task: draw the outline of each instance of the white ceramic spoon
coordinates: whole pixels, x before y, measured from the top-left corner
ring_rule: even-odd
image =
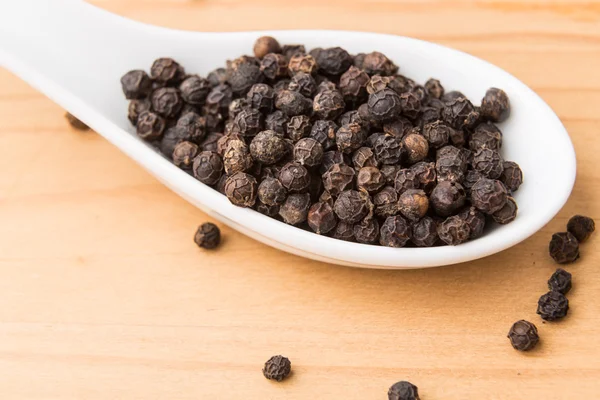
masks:
[[[244,234],[279,249],[306,257],[332,263],[373,268],[413,268],[438,266],[481,258],[513,246],[539,230],[560,210],[571,192],[576,172],[575,153],[567,133],[556,115],[534,92],[508,73],[477,58],[442,46],[404,37],[369,33],[333,31],[297,31],[206,33],[171,30],[134,22],[76,0],[21,0],[0,2],[0,63],[86,123],[146,169],[175,192],[210,215]],[[525,181],[516,194],[520,214],[510,225],[493,227],[481,238],[461,245],[430,248],[391,248],[350,243],[316,235],[282,223],[251,210],[235,207],[222,195],[177,168],[136,137],[126,117],[127,104],[122,95],[119,78],[130,69],[148,69],[154,59],[164,56],[178,60],[188,71],[203,74],[242,54],[250,54],[255,38],[265,34],[272,35],[283,43],[304,43],[308,48],[340,46],[352,53],[380,50],[399,64],[403,73],[422,83],[431,76],[441,80],[446,88],[460,90],[472,99],[481,99],[487,88],[493,86],[504,88],[512,101],[512,116],[501,127],[504,133],[504,159],[517,161],[524,171]]]

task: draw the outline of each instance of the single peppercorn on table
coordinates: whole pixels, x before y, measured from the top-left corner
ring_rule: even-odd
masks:
[[[202,251],[193,241],[196,228],[209,218],[164,187],[98,135],[71,129],[65,119],[63,110],[4,70],[0,72],[0,197],[0,391],[6,399],[225,399],[383,399],[392,384],[405,380],[418,386],[421,399],[595,399],[600,391],[600,299],[600,239],[594,234],[581,248],[581,259],[561,267],[573,274],[573,287],[568,294],[570,312],[564,320],[544,323],[536,313],[538,298],[548,291],[547,282],[557,267],[547,253],[551,233],[564,231],[569,217],[577,213],[600,219],[600,171],[597,167],[600,88],[600,36],[599,1],[562,0],[548,4],[534,1],[444,2],[381,1],[375,4],[355,0],[327,2],[309,0],[293,7],[278,1],[164,2],[92,0],[95,4],[131,18],[171,27],[213,31],[297,28],[323,28],[369,30],[406,35],[437,42],[474,54],[506,69],[537,91],[556,111],[570,133],[578,153],[578,177],[572,197],[558,216],[545,228],[522,244],[486,259],[444,268],[408,271],[358,270],[309,261],[269,248],[221,225],[222,239],[219,249]],[[522,319],[535,323],[541,340],[534,350],[524,354],[513,349],[506,335],[514,322]],[[267,358],[279,353],[291,359],[293,373],[282,383],[266,380],[261,371]]]

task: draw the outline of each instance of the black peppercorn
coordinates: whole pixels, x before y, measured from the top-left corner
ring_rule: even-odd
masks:
[[[320,92],[314,97],[313,104],[313,110],[315,115],[320,119],[334,120],[344,111],[345,103],[342,94],[336,90],[325,90]]]
[[[326,202],[318,202],[311,206],[308,212],[307,220],[308,224],[313,231],[318,234],[325,234],[331,231],[336,227],[337,219],[331,205]]]
[[[281,207],[277,205],[271,206],[267,205],[259,201],[257,201],[255,207],[256,211],[271,218],[277,219],[279,215],[280,208]]]
[[[370,193],[375,192],[382,188],[386,183],[385,178],[381,173],[379,169],[375,167],[368,166],[360,169],[358,172],[356,180],[357,187],[366,191]]]
[[[220,138],[224,136],[222,133],[209,133],[200,144],[200,148],[204,151],[212,151],[216,152],[217,150],[217,145]]]
[[[398,207],[401,214],[410,221],[414,222],[419,220],[425,216],[429,208],[429,199],[423,190],[417,189],[406,189],[399,197]]]
[[[253,166],[253,160],[248,147],[244,141],[240,139],[231,139],[228,143],[223,155],[223,161],[225,172],[229,175],[242,171],[242,172],[247,171]]]
[[[78,130],[85,131],[91,129],[86,124],[81,121],[71,114],[67,112],[65,115],[65,117],[70,125],[74,128]],[[147,138],[143,136],[138,132],[138,135],[144,139],[151,140],[155,139],[155,137],[149,137]],[[144,123],[148,123],[147,119]]]
[[[333,237],[336,239],[342,240],[350,242],[355,242],[354,232],[353,228],[355,224],[348,223],[343,221],[339,221],[333,231]]]
[[[151,141],[159,139],[162,135],[166,125],[166,121],[160,116],[150,111],[144,111],[139,115],[136,127],[137,129],[136,131],[138,136],[144,140]]]
[[[366,133],[361,125],[357,123],[349,123],[351,124],[344,125],[339,128],[336,133],[336,143],[338,148],[340,152],[345,153],[351,153],[361,147],[365,141],[366,137]]]
[[[229,176],[226,180],[224,190],[227,197],[232,204],[242,207],[251,207],[255,204],[257,193],[257,181],[253,176],[243,172],[237,172],[234,174]]]
[[[375,119],[381,121],[389,121],[399,116],[402,110],[400,96],[394,91],[390,89],[384,89],[380,91],[369,95],[368,103],[368,109],[371,116]]]
[[[179,92],[177,89],[169,87],[164,88],[160,88],[154,91],[151,96],[152,110],[158,114],[166,118],[176,118],[184,105]]]
[[[339,47],[333,47],[331,48],[319,49],[314,56],[320,72],[328,76],[339,76],[348,70],[353,63],[353,59],[347,51]]]
[[[303,138],[298,141],[294,146],[293,155],[294,153],[294,160],[298,162],[302,165],[305,165],[309,167],[317,166],[321,163],[323,155],[323,149],[319,142],[314,139],[310,138]]]
[[[392,186],[386,186],[373,196],[374,214],[379,217],[384,218],[390,216],[397,215],[399,212],[398,198],[398,194]]]
[[[347,190],[341,193],[340,193],[334,204],[334,210],[338,218],[343,221],[354,224],[360,221],[372,211],[372,203],[367,193],[353,190]]]
[[[420,183],[416,173],[413,169],[404,168],[399,170],[396,174],[394,181],[394,187],[398,194],[401,194],[405,191],[409,189],[416,189],[420,187]]]
[[[481,117],[484,119],[496,122],[501,122],[507,119],[510,114],[510,104],[508,96],[503,90],[496,88],[489,88],[487,91],[481,102]]]
[[[572,275],[568,272],[563,269],[559,268],[553,274],[548,281],[548,286],[551,291],[556,291],[561,293],[564,295],[568,293],[571,289],[572,285]]]
[[[275,38],[268,36],[264,36],[258,38],[255,43],[253,48],[255,57],[261,59],[266,55],[270,53],[281,53],[281,47],[279,43]]]
[[[149,94],[152,89],[152,81],[146,72],[142,70],[133,70],[126,73],[120,80],[125,98],[130,100],[135,99],[143,99]]]
[[[493,150],[499,150],[502,145],[502,134],[500,130],[491,122],[479,124],[471,135],[469,142],[469,146],[471,150],[476,151],[483,147]]]
[[[394,185],[396,175],[401,169],[402,168],[398,165],[383,165],[380,169],[381,172],[385,178],[386,182],[386,184],[393,185]]]
[[[223,68],[218,68],[208,73],[207,78],[212,88],[220,84],[222,84],[226,82],[226,70]]]
[[[518,209],[517,205],[515,201],[512,197],[508,197],[506,202],[504,206],[499,210],[492,214],[494,221],[500,224],[507,224],[513,221],[516,217]]]
[[[265,120],[265,129],[273,131],[283,136],[287,133],[287,126],[289,119],[282,111],[277,110],[267,116]]]
[[[176,62],[172,59],[168,58],[160,58],[155,60],[151,67],[150,72],[150,77],[154,80],[161,83],[169,85],[173,85],[178,84],[182,81],[185,75],[184,69]]]
[[[503,166],[503,159],[497,151],[483,147],[475,152],[472,163],[474,169],[476,169],[489,179],[498,179],[502,174],[504,169]]]
[[[539,335],[536,326],[532,323],[521,319],[513,324],[507,336],[510,340],[511,344],[515,350],[526,351],[533,349],[539,341]]]
[[[388,394],[388,400],[420,400],[418,393],[418,388],[414,385],[409,382],[405,381],[399,381],[390,387]]]
[[[418,117],[421,110],[421,104],[420,100],[414,92],[405,92],[400,94],[400,106],[402,111],[402,115],[412,120],[414,120]]]
[[[470,226],[465,220],[458,216],[450,216],[437,226],[437,233],[442,241],[449,245],[457,245],[466,242],[470,236]]]
[[[282,381],[284,379],[290,374],[291,370],[291,363],[289,359],[280,355],[278,355],[270,358],[265,364],[262,371],[265,377],[270,380]]]
[[[282,53],[287,59],[291,59],[294,55],[302,55],[306,54],[305,46],[300,44],[289,44],[287,45],[283,45],[282,48]]]
[[[574,235],[568,232],[554,233],[549,244],[549,254],[556,262],[561,264],[573,262],[579,258],[579,243]]]
[[[284,187],[291,192],[303,192],[307,190],[311,180],[310,174],[304,166],[297,162],[290,162],[283,166],[280,171],[278,178]]]
[[[309,209],[311,205],[310,193],[294,193],[289,195],[280,207],[279,214],[283,219],[284,222],[291,225],[297,225],[307,220]]]
[[[424,136],[417,134],[412,133],[407,135],[402,139],[402,143],[405,150],[406,158],[407,163],[411,165],[417,162],[424,160],[427,156],[429,152],[429,146],[428,142]]]
[[[197,155],[193,161],[193,172],[195,177],[201,182],[208,185],[213,185],[217,183],[222,176],[224,167],[221,157],[216,152],[210,151],[203,151]]]
[[[585,242],[591,235],[595,229],[595,224],[594,220],[588,217],[580,215],[576,215],[571,217],[567,225],[567,231],[575,237],[579,243]]]
[[[383,131],[385,134],[394,136],[401,139],[410,132],[413,127],[412,123],[407,119],[403,117],[399,117],[398,119],[388,122],[383,125]]]
[[[289,90],[296,91],[300,93],[306,97],[312,97],[317,91],[317,84],[315,80],[312,75],[303,72],[299,72],[292,77],[288,87]]]
[[[569,303],[567,298],[561,293],[557,291],[551,291],[541,296],[538,302],[537,314],[541,315],[541,318],[547,321],[554,321],[563,318],[567,315],[569,308]]]
[[[253,85],[248,92],[246,97],[248,105],[253,108],[264,114],[268,114],[273,110],[274,104],[275,94],[273,90],[269,85],[262,83],[258,83]]]
[[[399,68],[388,58],[383,54],[379,52],[375,51],[364,55],[362,66],[360,66],[367,74],[372,75],[378,74],[386,76],[394,74]]]
[[[322,164],[319,168],[319,172],[323,174],[334,164],[350,164],[350,159],[349,161],[348,156],[338,151],[328,151],[323,154]]]
[[[466,221],[470,228],[470,239],[476,239],[482,235],[485,227],[486,221],[485,215],[474,207],[470,207],[466,208],[457,215]]]
[[[233,94],[230,86],[226,84],[220,84],[212,88],[207,97],[205,101],[205,107],[208,112],[214,114],[220,113],[224,113],[228,112],[228,108],[230,103],[231,103]]]
[[[388,135],[380,135],[375,141],[373,148],[377,159],[380,163],[385,164],[398,164],[402,155],[403,146],[401,140],[394,136]]]
[[[287,125],[286,129],[288,138],[295,142],[299,141],[300,139],[308,136],[312,130],[312,126],[310,121],[310,117],[303,115],[299,115],[291,117]]]
[[[227,81],[233,92],[239,95],[245,95],[254,84],[262,82],[264,77],[259,67],[256,63],[242,59],[238,59],[233,61],[227,69]]]
[[[335,139],[335,135],[338,128],[335,122],[328,120],[316,120],[312,126],[309,136],[319,142],[325,151],[329,150],[336,146]]]
[[[288,76],[288,60],[284,55],[280,54],[271,53],[267,54],[262,58],[260,66],[260,70],[267,79],[274,80]]]
[[[331,165],[331,167],[323,174],[322,179],[325,190],[329,192],[332,196],[336,196],[346,190],[351,188],[354,181],[355,173],[352,168],[344,164],[335,163]]]
[[[295,54],[289,59],[288,70],[291,77],[297,73],[301,72],[309,74],[316,74],[318,66],[315,59],[311,55],[299,54]]]
[[[367,91],[366,89],[370,79],[368,75],[364,71],[352,66],[340,77],[339,89],[346,101],[352,104],[361,104],[367,97]]]
[[[428,123],[423,126],[423,135],[427,140],[432,148],[437,149],[443,147],[448,144],[450,134],[453,129],[448,126],[442,121],[436,121],[434,122]]]
[[[264,123],[263,116],[258,110],[254,109],[244,109],[238,113],[234,120],[233,119],[232,133],[236,133],[243,136],[253,136],[263,130]]]
[[[379,243],[383,246],[394,247],[404,247],[410,239],[410,226],[404,218],[400,216],[388,216],[385,220],[382,226],[381,226]]]
[[[458,182],[459,183],[463,181],[468,166],[465,154],[461,149],[449,145],[437,150],[436,157],[436,169],[438,181]]]
[[[205,120],[194,112],[187,112],[180,117],[177,121],[176,125],[186,139],[195,143],[200,143],[204,138],[206,134]]]
[[[458,183],[445,181],[441,181],[435,187],[431,193],[430,200],[432,208],[439,216],[446,217],[451,215],[465,204],[466,198],[466,194],[463,187]]]
[[[183,169],[188,170],[192,169],[192,164],[194,159],[198,153],[198,145],[194,143],[187,141],[183,141],[176,145],[173,152],[172,157],[173,163],[177,166]]]
[[[259,184],[258,189],[258,199],[266,205],[271,206],[280,205],[284,202],[287,197],[287,191],[279,181],[275,178],[266,178]]]
[[[131,100],[128,107],[128,118],[132,125],[136,126],[140,114],[145,111],[150,111],[151,107],[150,101],[146,99],[141,100]],[[67,118],[71,124],[70,119],[67,116]],[[84,124],[86,128],[84,129],[90,129]],[[68,112],[67,115],[71,115]]]
[[[355,151],[352,155],[352,163],[355,170],[359,170],[364,167],[378,167],[378,163],[373,152],[371,148],[367,147],[361,147]]]
[[[471,204],[481,211],[487,214],[492,214],[504,207],[508,197],[507,191],[503,184],[499,181],[485,178],[481,178],[471,188]]]
[[[283,90],[276,95],[275,103],[275,107],[282,112],[288,116],[293,116],[306,114],[310,112],[312,108],[312,104],[310,100],[298,92],[287,90]]]
[[[437,175],[435,165],[435,163],[422,161],[417,163],[410,167],[410,168],[414,173],[419,183],[418,188],[423,189],[426,193],[430,193],[434,187],[437,179]]]
[[[429,95],[430,96],[436,99],[440,99],[443,95],[444,93],[444,89],[439,80],[432,78],[426,82],[424,86],[426,90]]]
[[[438,241],[439,237],[437,233],[437,224],[433,218],[429,217],[425,217],[420,220],[414,223],[411,228],[411,240],[414,245],[421,247],[431,247],[435,245]]]
[[[467,128],[470,128],[476,123],[479,118],[479,113],[468,99],[464,97],[460,97],[447,102],[445,107],[442,112],[442,115],[446,123],[455,129],[460,130]]]
[[[195,234],[194,238],[194,242],[200,247],[206,249],[215,249],[220,243],[220,231],[218,227],[213,223],[207,222],[200,225]]]
[[[466,97],[462,92],[458,91],[449,91],[451,92],[446,92],[442,95],[441,99],[442,101],[447,103],[459,98],[466,98]]]
[[[518,164],[514,162],[510,161],[503,161],[503,171],[499,179],[511,192],[517,191],[523,181],[523,174]]]
[[[377,220],[372,218],[366,218],[358,223],[354,224],[353,229],[356,242],[364,244],[376,244],[379,237],[380,229],[379,224]]]
[[[197,106],[202,106],[205,102],[207,97],[211,90],[211,85],[207,80],[196,75],[192,75],[184,80],[180,85],[179,89],[181,93],[181,96],[186,103]]]

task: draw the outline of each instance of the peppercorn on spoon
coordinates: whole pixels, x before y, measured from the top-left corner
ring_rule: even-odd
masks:
[[[78,0],[20,0],[0,3],[0,63],[80,119],[124,152],[179,195],[212,216],[242,233],[281,250],[325,262],[361,267],[398,269],[439,266],[467,261],[490,255],[515,245],[541,229],[562,207],[571,192],[576,172],[575,153],[567,133],[556,115],[533,91],[508,73],[480,59],[439,45],[404,37],[373,33],[328,31],[291,31],[212,33],[179,31],[146,25],[114,15]],[[504,88],[512,101],[512,114],[508,121],[500,125],[505,137],[502,152],[506,159],[518,162],[524,173],[524,183],[514,195],[519,205],[519,214],[513,223],[488,229],[483,237],[460,245],[428,248],[392,248],[351,243],[322,236],[288,225],[249,209],[235,207],[221,194],[179,169],[137,137],[127,118],[127,104],[122,94],[119,79],[127,71],[150,66],[157,57],[171,57],[179,61],[190,71],[203,74],[223,64],[227,60],[248,52],[256,38],[265,34],[275,36],[281,43],[302,43],[309,47],[341,46],[354,53],[376,50],[383,52],[399,65],[403,73],[421,82],[433,76],[441,80],[449,90],[459,89],[472,99],[480,99],[490,86]]]

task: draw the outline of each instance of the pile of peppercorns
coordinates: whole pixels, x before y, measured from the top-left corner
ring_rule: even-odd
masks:
[[[225,195],[234,205],[251,208],[286,223],[339,239],[395,247],[414,246],[455,245],[479,237],[490,220],[505,225],[516,218],[517,206],[511,195],[522,183],[522,172],[516,163],[503,160],[501,155],[502,133],[494,123],[504,121],[510,114],[509,98],[501,89],[489,88],[478,108],[458,91],[446,92],[438,80],[430,79],[423,86],[398,73],[398,67],[381,52],[352,55],[340,47],[314,49],[307,53],[303,45],[281,45],[272,37],[261,37],[256,42],[253,56],[242,56],[209,73],[206,78],[185,73],[183,67],[170,58],[160,58],[152,64],[149,75],[143,70],[130,71],[121,78],[125,98],[130,99],[128,116],[139,136],[157,148],[176,165]]]
[[[595,230],[595,223],[593,219],[580,215],[575,215],[568,221],[567,231],[553,234],[549,247],[549,255],[558,263],[563,264],[575,262],[579,257],[579,244],[585,242]],[[549,292],[541,296],[538,302],[537,312],[544,321],[553,321],[561,319],[567,315],[569,308],[569,302],[565,295],[572,289],[572,274],[559,267],[552,275],[548,281]],[[525,351],[531,350],[537,345],[539,338],[536,326],[529,321],[521,320],[514,323],[509,332],[508,336],[513,347],[518,350]]]

